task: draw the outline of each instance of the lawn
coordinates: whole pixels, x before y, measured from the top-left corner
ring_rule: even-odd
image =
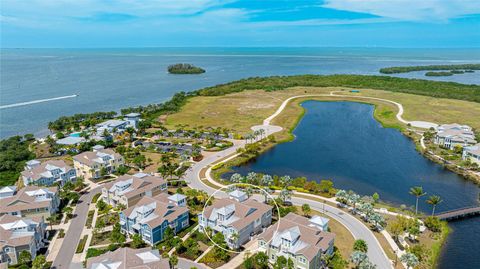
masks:
[[[110,236],[111,232],[107,231],[109,232],[97,233],[93,233],[93,235],[90,246],[100,245],[109,244],[111,243],[110,238]]]
[[[274,119],[273,124],[278,124],[288,129],[293,128],[302,114],[303,109],[297,105],[302,101],[312,99],[317,100],[336,101],[341,100],[362,101],[353,97],[357,95],[384,98],[402,103],[405,111],[404,118],[410,120],[432,121],[438,123],[447,123],[456,122],[470,125],[475,128],[480,129],[480,121],[474,119],[480,118],[480,104],[472,102],[450,99],[437,98],[426,96],[377,90],[360,89],[360,93],[350,93],[348,88],[328,87],[295,87],[284,90],[269,92],[258,90],[252,90],[220,96],[200,96],[189,99],[186,105],[177,113],[167,116],[166,123],[167,128],[175,128],[180,125],[185,125],[189,128],[202,127],[206,126],[228,128],[237,133],[244,134],[250,132],[250,127],[262,123],[265,118],[274,113],[283,101],[289,97],[297,95],[320,94],[327,94],[333,91],[346,90],[340,94],[353,96],[352,98],[344,97],[312,97],[293,100],[278,117]],[[401,128],[403,126],[396,119],[397,109],[395,105],[380,101],[363,101],[376,104],[375,117],[387,127]],[[279,138],[287,138],[286,131]]]

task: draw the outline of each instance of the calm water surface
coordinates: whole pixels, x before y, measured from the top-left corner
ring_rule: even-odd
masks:
[[[364,104],[349,102],[328,102],[308,101],[301,104],[307,111],[294,132],[296,139],[292,142],[280,144],[248,164],[235,168],[235,172],[245,174],[251,171],[279,175],[304,176],[311,180],[332,179],[337,188],[350,189],[362,194],[371,194],[378,192],[381,198],[392,203],[413,206],[416,199],[408,193],[411,186],[422,186],[427,193],[440,195],[444,202],[437,207],[437,212],[468,206],[475,204],[480,190],[476,185],[432,162],[425,158],[416,151],[413,142],[396,130],[382,127],[373,117],[373,106]],[[480,251],[480,218],[474,218],[463,221],[452,222],[453,231],[449,239],[441,260],[441,268],[480,268],[480,260],[477,255]],[[431,208],[423,198],[418,206],[422,211],[430,212]]]
[[[79,97],[4,109],[0,109],[0,138],[17,134],[34,133],[39,136],[47,134],[47,123],[61,116],[98,111],[116,111],[125,107],[143,105],[165,101],[176,92],[193,90],[247,77],[258,76],[309,74],[379,74],[378,70],[383,67],[403,65],[414,65],[480,62],[480,49],[391,49],[373,48],[369,49],[351,48],[146,48],[142,49],[0,49],[0,105],[7,105],[35,100],[78,94]],[[167,66],[179,62],[191,63],[205,68],[208,72],[198,75],[171,75],[166,72]],[[400,74],[406,77],[441,80],[480,84],[480,75],[471,73],[446,77],[426,77],[421,73]]]

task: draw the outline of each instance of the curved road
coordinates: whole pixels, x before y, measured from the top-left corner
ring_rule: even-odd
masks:
[[[339,209],[313,200],[293,197],[292,202],[297,205],[309,203],[314,210],[321,211],[325,208],[326,214],[343,224],[353,235],[357,239],[364,239],[369,245],[368,255],[371,261],[376,264],[378,268],[392,268],[391,263],[380,245],[378,241],[368,227],[352,216],[343,212]],[[101,187],[97,187],[81,197],[77,206],[74,212],[76,216],[72,219],[62,244],[61,248],[52,265],[53,269],[69,268],[86,221],[88,210],[88,205],[95,194],[101,192]],[[423,128],[428,128],[437,125],[433,123],[416,121],[407,121],[402,118],[403,112],[403,106],[399,103],[390,100],[372,97],[339,95],[332,92],[329,94],[305,95],[294,96],[285,100],[276,111],[276,112],[264,120],[263,125],[253,126],[252,130],[264,129],[266,133],[265,136],[278,132],[283,129],[278,126],[270,125],[271,121],[280,114],[291,100],[304,97],[320,97],[324,96],[344,97],[376,100],[388,102],[396,105],[399,110],[396,116],[398,120],[404,123],[409,123],[413,126]],[[223,151],[213,154],[194,164],[191,169],[186,172],[185,179],[191,188],[203,190],[210,194],[216,190],[204,184],[200,179],[200,171],[205,167],[220,160],[235,154],[238,149],[244,147],[246,143],[243,141],[236,141],[233,146]]]

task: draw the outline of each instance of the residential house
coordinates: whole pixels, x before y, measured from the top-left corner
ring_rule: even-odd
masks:
[[[45,246],[44,242],[47,236],[46,229],[46,225],[42,216],[35,216],[28,218],[22,218],[18,216],[6,215],[0,216],[0,262],[8,264],[18,264],[18,258],[21,252],[26,251],[31,254],[32,259],[36,257],[37,251],[41,248]]]
[[[480,143],[477,143],[476,145],[464,147],[462,156],[463,160],[469,160],[473,163],[480,165]]]
[[[138,128],[138,124],[140,121],[140,113],[130,113],[125,115],[123,120],[128,122],[128,127]]]
[[[93,151],[84,152],[73,157],[74,166],[76,170],[77,176],[81,176],[87,179],[97,179],[101,177],[103,172],[107,173],[112,173],[116,171],[118,167],[124,164],[124,158],[119,154],[110,149],[106,149],[102,146],[98,145],[93,147]]]
[[[434,139],[434,143],[439,145],[444,148],[452,150],[458,146],[463,147],[473,145],[477,142],[474,134],[471,127],[466,125],[452,124],[444,124],[446,125],[441,125],[437,127],[437,132]]]
[[[324,231],[325,226],[316,222],[320,219],[314,217],[310,219],[290,212],[288,215],[282,218],[275,224],[271,226],[263,233],[258,238],[259,251],[263,251],[268,255],[270,263],[274,264],[278,257],[282,256],[293,261],[295,268],[306,268],[311,269],[324,268],[322,261],[322,256],[333,254],[335,234]]]
[[[60,203],[57,187],[26,186],[13,194],[12,196],[2,198],[0,201],[0,216],[7,214],[16,216],[27,217],[38,215],[48,217],[57,211]]]
[[[37,160],[32,160],[27,162],[24,169],[21,173],[22,178],[25,185],[31,185],[50,186],[57,182],[62,187],[66,182],[75,181],[76,179],[76,170],[70,166],[66,164],[63,160],[49,160],[42,163]]]
[[[13,196],[16,192],[17,191],[17,187],[15,186],[5,186],[0,189],[0,199],[9,197]]]
[[[120,248],[112,252],[107,252],[99,256],[87,259],[87,269],[128,269],[132,268],[153,269],[171,269],[168,260],[162,257],[158,249],[144,248],[140,249],[124,248]]]
[[[136,234],[140,234],[143,240],[152,246],[164,239],[165,230],[170,227],[175,234],[189,226],[189,210],[186,206],[186,197],[180,194],[170,196],[166,193],[162,193],[152,197],[145,196],[135,205],[119,213],[120,217],[120,222],[121,228],[124,233],[132,235]]]
[[[215,199],[212,205],[206,207],[204,211],[198,215],[200,230],[204,231],[208,226],[212,229],[214,233],[219,232],[223,234],[229,247],[233,249],[237,249],[250,240],[252,236],[261,232],[272,223],[272,207],[247,196],[243,191],[233,191],[229,198]]]
[[[167,191],[167,183],[163,178],[143,173],[138,173],[134,175],[124,175],[119,177],[114,181],[104,185],[102,189],[102,199],[107,203],[115,207],[120,204],[128,208],[136,204],[144,196],[152,197]]]

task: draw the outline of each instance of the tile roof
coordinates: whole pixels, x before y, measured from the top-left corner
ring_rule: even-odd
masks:
[[[18,231],[12,230],[16,228],[28,227],[32,225],[36,228],[39,224],[39,223],[43,222],[43,218],[39,216],[32,217],[28,218],[23,218],[6,214],[7,215],[0,216],[0,242],[1,246],[21,246],[30,244],[34,239],[35,234],[36,230],[22,231]]]
[[[117,178],[116,180],[104,185],[103,188],[115,193],[115,195],[124,196],[128,198],[132,197],[144,192],[152,189],[166,183],[164,179],[160,177],[149,175],[140,177],[136,174],[137,175],[124,175]]]
[[[318,252],[325,252],[329,247],[330,242],[334,240],[335,236],[333,233],[327,232],[323,232],[319,227],[315,225],[309,219],[290,212],[288,215],[280,219],[280,221],[270,227],[263,233],[259,237],[259,239],[263,239],[269,244],[279,247],[281,246],[281,239],[283,238],[288,240],[294,242],[287,251],[296,254],[302,254],[310,261],[316,256]]]
[[[37,180],[43,177],[44,178],[50,178],[54,175],[50,172],[57,169],[59,169],[64,173],[69,171],[73,169],[72,167],[68,165],[62,160],[48,160],[36,166],[31,169],[27,169],[21,172],[22,176],[33,179],[33,180]]]
[[[129,218],[136,218],[138,213],[142,213],[142,214],[150,212],[145,219],[140,220],[140,223],[144,224],[148,224],[152,229],[163,223],[166,219],[169,223],[177,219],[181,215],[189,211],[188,208],[179,206],[169,202],[169,197],[167,193],[162,193],[158,195],[153,197],[144,196],[136,205],[125,210],[122,212]]]
[[[218,213],[225,215],[233,214],[228,220],[224,221],[223,224],[234,227],[239,231],[257,219],[261,218],[262,215],[272,210],[272,206],[259,202],[252,198],[250,198],[242,202],[232,199],[225,198],[214,200],[213,204],[205,208],[203,216],[208,219],[216,219]]]
[[[90,151],[81,153],[73,157],[74,160],[88,166],[92,166],[94,163],[98,163],[102,164],[104,163],[102,157],[108,156],[111,159],[116,159],[121,158],[121,155],[110,149],[100,149],[96,151]]]
[[[87,268],[92,269],[129,269],[127,268],[138,269],[142,268],[149,269],[169,269],[169,263],[167,259],[161,257],[157,249],[145,248],[139,249],[121,248],[112,252],[108,252],[102,255],[87,260]]]
[[[14,196],[8,197],[1,199],[0,208],[0,214],[25,210],[32,209],[49,207],[51,203],[51,196],[56,195],[58,191],[57,187],[49,187],[27,186],[19,190]],[[46,195],[47,198],[39,197],[34,197],[40,195]]]

